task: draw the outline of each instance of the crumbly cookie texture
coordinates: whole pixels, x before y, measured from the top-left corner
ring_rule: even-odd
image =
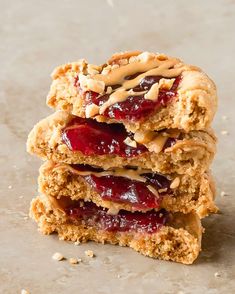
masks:
[[[38,178],[40,192],[49,196],[58,198],[65,197],[69,197],[73,200],[78,200],[82,199],[86,201],[93,201],[97,206],[101,206],[110,209],[110,211],[118,211],[122,209],[129,211],[139,210],[129,204],[117,203],[111,201],[103,200],[97,192],[85,181],[83,177],[78,174],[77,171],[67,164],[59,164],[51,161],[47,161],[41,166],[40,171],[39,180]],[[174,174],[169,176],[174,184],[179,178],[178,186],[173,189],[172,188],[173,194],[165,195],[164,196],[159,209],[163,208],[167,210],[167,211],[189,213],[195,211],[201,219],[210,213],[215,213],[218,209],[214,203],[215,191],[212,177],[209,172],[193,177],[186,175],[178,175]],[[125,170],[123,170],[123,174],[125,175]]]
[[[174,215],[174,217],[171,223],[164,226],[156,233],[150,234],[144,234],[132,232],[121,232],[117,233],[98,230],[93,227],[88,227],[81,223],[75,225],[69,222],[67,216],[62,211],[57,208],[43,195],[34,199],[31,204],[31,217],[38,223],[39,229],[43,234],[50,234],[54,232],[58,233],[59,238],[63,240],[70,240],[74,242],[86,242],[90,240],[97,242],[115,244],[122,246],[128,246],[144,255],[155,258],[174,261],[186,264],[191,264],[197,257],[201,248],[201,241],[202,229],[200,221],[196,214],[189,214],[185,215],[180,213]]]
[[[47,104],[52,108],[69,111],[77,116],[84,117],[93,117],[99,121],[112,122],[122,122],[125,126],[127,130],[134,132],[137,130],[158,130],[166,128],[176,128],[185,130],[187,132],[193,130],[201,130],[209,127],[217,108],[217,97],[216,88],[212,80],[200,69],[194,66],[184,64],[181,60],[167,56],[163,54],[157,54],[136,51],[115,54],[104,65],[98,66],[87,63],[84,59],[57,67],[52,74],[53,81],[47,99]],[[176,77],[180,75],[181,79],[177,92],[176,98],[165,107],[158,109],[142,119],[136,121],[126,120],[122,120],[105,117],[103,113],[106,108],[116,102],[124,101],[129,95],[138,95],[131,90],[140,82],[141,78],[149,75],[156,75],[164,77],[144,95],[146,99],[154,99],[161,87],[169,88]],[[98,107],[93,104],[87,105],[85,102],[85,91],[91,91],[101,94],[112,94],[105,106]],[[139,78],[134,77],[130,80],[126,81],[124,77],[136,74],[139,73]],[[78,89],[75,80],[78,76],[82,94]],[[122,87],[117,89],[111,87],[118,84]]]
[[[102,155],[86,156],[79,151],[73,152],[62,142],[62,132],[67,123],[74,117],[65,111],[59,111],[37,123],[31,132],[30,132],[27,143],[27,151],[36,155],[43,159],[53,160],[55,162],[61,162],[71,164],[85,164],[99,166],[105,169],[114,167],[133,166],[137,166],[144,169],[150,169],[154,171],[168,174],[171,173],[187,174],[192,175],[206,171],[214,156],[216,149],[216,139],[211,130],[203,131],[194,131],[182,134],[183,138],[177,141],[176,144],[158,153],[152,152],[146,152],[134,157],[127,158],[114,155]]]

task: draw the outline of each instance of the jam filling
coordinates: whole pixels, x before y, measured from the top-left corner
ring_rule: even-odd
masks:
[[[161,107],[165,107],[173,98],[177,96],[177,91],[179,84],[181,80],[181,76],[177,76],[171,88],[169,89],[160,88],[159,90],[158,97],[155,101],[147,99],[146,100],[143,93],[137,96],[129,96],[125,101],[116,103],[107,108],[103,114],[106,117],[117,119],[135,121],[142,119]],[[93,103],[101,107],[109,98],[110,94],[106,94],[101,96],[93,91],[88,91],[84,93],[86,103],[89,104]],[[163,76],[146,76],[141,80],[139,85],[133,88],[133,91],[138,92],[150,90],[151,86],[159,81]],[[76,78],[74,83],[80,90],[78,78]],[[114,89],[120,87],[120,85],[115,85],[111,87]],[[130,77],[126,77],[126,79],[130,79]]]
[[[97,206],[91,202],[87,202],[73,201],[65,210],[71,221],[76,224],[76,222],[81,220],[85,226],[89,226],[94,227],[98,229],[107,231],[112,232],[128,232],[132,231],[140,233],[149,233],[149,234],[157,232],[162,226],[166,224],[168,217],[168,213],[164,210],[159,211],[157,212],[152,210],[145,213],[138,212],[134,212],[134,213],[122,210],[118,214],[114,215],[108,214],[108,210]]]
[[[133,157],[141,154],[147,151],[146,147],[138,143],[136,147],[132,147],[124,143],[124,140],[128,137],[133,140],[133,134],[126,131],[123,125],[119,124],[113,124],[99,123],[94,120],[90,119],[85,119],[76,117],[66,127],[63,132],[62,137],[63,142],[68,146],[70,150],[75,151],[79,151],[86,155],[94,155],[113,154],[118,155],[122,157]]]
[[[123,125],[119,124],[114,124],[98,123],[97,121],[90,119],[77,118],[72,119],[68,125],[64,129],[62,133],[62,140],[67,146],[70,150],[75,151],[79,151],[86,155],[99,155],[110,154],[117,155],[123,157],[134,157],[139,155],[149,150],[143,145],[137,143],[136,147],[132,147],[124,143],[124,141],[128,136],[132,141],[133,137],[133,133],[126,131]],[[167,141],[170,139],[169,137]]]
[[[112,201],[112,202],[131,205],[132,208],[137,209],[143,210],[155,208],[159,208],[162,199],[166,194],[171,195],[172,193],[170,186],[171,181],[164,176],[156,173],[146,173],[140,175],[147,180],[144,182],[130,179],[126,177],[109,175],[105,176],[97,176],[93,174],[82,176],[85,180],[100,196],[104,200]],[[159,192],[157,197],[148,187],[149,185]],[[79,165],[73,167],[80,171],[83,170],[84,172],[84,168]]]

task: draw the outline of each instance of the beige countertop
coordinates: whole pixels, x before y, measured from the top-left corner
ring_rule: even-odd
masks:
[[[204,1],[156,1],[152,0],[142,1],[113,0],[87,1],[43,1],[24,0],[20,1],[0,0],[0,50],[1,54],[0,79],[0,124],[1,139],[0,158],[1,162],[0,211],[0,293],[19,293],[24,288],[34,294],[49,293],[91,293],[108,294],[124,293],[128,294],[149,293],[235,293],[235,150],[235,96],[234,69],[235,35],[235,1],[230,0]],[[29,131],[35,123],[52,111],[44,105],[50,82],[49,74],[56,65],[84,57],[95,63],[103,62],[114,51],[139,49],[162,52],[179,57],[187,62],[200,66],[214,79],[218,86],[220,105],[214,124],[219,139],[218,152],[213,168],[217,182],[218,190],[216,202],[221,209],[221,214],[212,216],[203,220],[206,231],[203,237],[203,251],[194,265],[188,266],[146,258],[129,249],[107,245],[103,246],[92,243],[76,246],[72,244],[60,241],[54,236],[43,236],[38,233],[35,223],[27,218],[30,199],[38,194],[36,180],[41,161],[25,152],[25,142]],[[84,260],[81,264],[72,266],[67,261],[57,262],[50,258],[57,250],[67,257],[79,257]],[[84,252],[87,248],[93,250],[96,255],[93,259],[86,258]],[[224,130],[228,131],[228,136],[220,133]],[[221,191],[225,191],[227,196],[221,197]]]

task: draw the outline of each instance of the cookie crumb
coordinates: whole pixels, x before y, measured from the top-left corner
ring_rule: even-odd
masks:
[[[126,138],[123,142],[127,145],[131,147],[136,148],[137,146],[137,145],[136,141],[135,141],[128,137],[126,137]]]
[[[227,195],[227,194],[225,191],[221,191],[221,195],[220,193],[221,197],[223,197]]]
[[[110,86],[108,86],[106,92],[108,94],[110,94],[112,91],[112,87]]]
[[[180,182],[180,178],[178,177],[176,177],[172,182],[170,185],[170,189],[175,189],[179,186]]]
[[[115,208],[116,207],[112,207],[108,209],[107,213],[111,215],[117,215],[119,213],[119,209]]]
[[[21,199],[25,196],[22,195],[18,197],[20,198],[18,199]]]
[[[215,272],[214,275],[216,277],[220,277],[222,275],[218,272]]]
[[[226,130],[222,130],[221,133],[223,135],[228,135],[228,131]]]
[[[92,103],[92,104],[87,105],[86,109],[85,110],[85,114],[86,118],[89,118],[94,116],[99,113],[99,107],[96,105]]]
[[[77,241],[75,242],[74,243],[75,247],[76,246],[80,245],[80,243],[81,242]]]
[[[53,254],[52,259],[59,261],[63,260],[64,258],[64,257],[61,253],[57,252]]]
[[[21,294],[30,294],[30,292],[24,289],[22,289],[21,292]]]
[[[163,189],[159,189],[158,192],[161,193],[168,191],[167,190],[167,188],[161,188]]]
[[[225,115],[223,115],[222,118],[223,120],[227,120],[229,118]]]
[[[12,186],[10,185],[9,184],[8,189],[12,189]]]
[[[28,216],[24,216],[23,218],[24,220],[28,220],[30,218]]]
[[[78,264],[79,262],[77,258],[69,258],[69,263],[72,264]]]
[[[92,250],[86,250],[85,253],[86,256],[93,258],[95,256]]]

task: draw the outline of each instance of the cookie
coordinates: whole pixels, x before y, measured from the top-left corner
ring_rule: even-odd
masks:
[[[115,124],[99,123],[94,120],[82,119],[75,117],[64,111],[59,111],[42,120],[33,128],[28,137],[27,148],[30,153],[38,155],[40,158],[71,164],[85,164],[97,166],[106,169],[115,167],[134,166],[145,169],[150,169],[154,171],[169,174],[169,173],[188,174],[192,175],[206,171],[214,156],[216,148],[216,139],[211,130],[201,131],[194,131],[187,133],[177,130],[166,130],[159,132],[139,132],[133,133],[127,132],[121,124]]]
[[[120,168],[106,171],[89,166],[79,165],[70,165],[48,161],[43,164],[39,171],[39,191],[43,194],[60,199],[64,197],[68,197],[73,200],[77,200],[92,201],[97,205],[108,209],[109,213],[116,213],[121,210],[132,211],[140,211],[145,212],[153,209],[157,210],[164,209],[168,211],[185,213],[196,212],[200,218],[204,217],[210,213],[217,213],[217,208],[214,203],[215,192],[213,180],[210,173],[206,173],[192,177],[188,175],[176,175],[178,174],[165,175],[154,173],[149,170],[139,170],[127,168]]]
[[[184,64],[181,60],[161,54],[135,51],[114,54],[104,65],[91,65],[84,59],[57,67],[52,74],[53,80],[46,104],[55,109],[65,110],[79,117],[93,118],[98,121],[110,123],[122,123],[128,131],[134,132],[139,131],[149,131],[176,128],[188,132],[192,130],[203,130],[209,127],[217,108],[217,97],[216,88],[212,80],[198,67]]]
[[[197,257],[201,248],[201,243],[202,229],[200,220],[196,214],[180,214],[182,213],[171,214],[165,211],[158,212],[154,211],[145,213],[137,212],[134,213],[122,211],[117,215],[109,215],[106,210],[101,209],[91,202],[83,202],[75,206],[71,203],[67,204],[60,200],[42,195],[31,202],[31,217],[38,223],[39,229],[43,234],[50,234],[54,232],[58,233],[59,239],[83,242],[91,240],[97,242],[115,244],[122,246],[128,246],[144,255],[155,258],[174,261],[186,264],[191,264]]]

